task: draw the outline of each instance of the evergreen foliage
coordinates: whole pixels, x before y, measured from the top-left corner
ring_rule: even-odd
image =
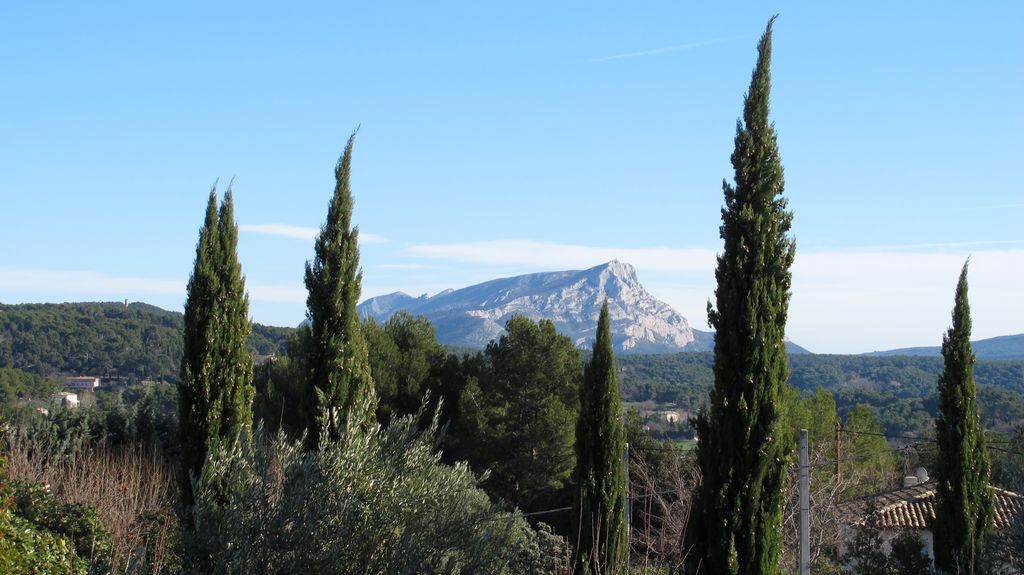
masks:
[[[208,450],[222,440],[234,441],[241,431],[251,428],[252,406],[252,359],[245,345],[249,334],[248,303],[237,255],[237,229],[234,223],[231,190],[227,192],[218,214],[215,188],[210,194],[204,224],[200,231],[194,268],[188,284],[184,320],[184,352],[181,365],[181,383],[179,387],[179,421],[181,452],[181,485],[183,502],[187,505],[193,503],[191,478],[200,475]]]
[[[878,525],[877,509],[871,508],[868,514],[866,523],[857,528],[845,551],[844,558],[847,564],[844,572],[850,575],[887,575],[889,571],[889,560],[884,548],[884,540],[882,532]]]
[[[784,338],[795,244],[787,235],[793,217],[782,194],[784,183],[774,127],[768,120],[769,108],[772,18],[758,46],[759,56],[745,100],[743,119],[738,121],[732,162],[735,172],[735,185],[723,184],[725,200],[720,231],[726,246],[718,258],[716,299],[717,310],[709,306],[709,324],[716,329],[714,360],[715,383],[707,409],[697,418],[698,458],[702,474],[688,535],[693,546],[691,569],[708,574],[776,574],[780,548],[780,532],[786,465],[793,441],[784,424],[780,404],[788,373]]]
[[[857,404],[847,415],[843,424],[841,467],[843,477],[848,478],[848,485],[842,491],[843,499],[867,495],[892,488],[896,475],[897,461],[885,437],[881,436],[884,432],[873,408],[864,404]]]
[[[215,403],[220,409],[216,429],[219,437],[232,441],[243,431],[252,431],[252,405],[255,393],[252,383],[253,360],[247,344],[252,329],[248,314],[249,301],[237,253],[238,231],[234,221],[232,192],[230,186],[226,192],[218,214],[219,260],[216,270],[219,276],[220,291],[219,296],[220,307],[217,317],[221,323],[217,335],[218,359],[221,363],[218,376],[222,381],[217,391],[221,398]]]
[[[932,433],[939,406],[935,382],[942,370],[942,357],[793,354],[789,356],[790,384],[806,395],[820,388],[834,396],[838,413],[845,418],[859,403],[873,407],[885,433],[893,435]],[[624,399],[628,402],[653,402],[657,404],[673,404],[676,409],[695,412],[706,404],[709,392],[713,386],[712,353],[679,353],[659,355],[619,355],[616,359]],[[978,399],[985,428],[1009,432],[1024,419],[1024,362],[980,360],[975,365]]]
[[[903,531],[889,541],[889,550],[886,552],[886,540],[878,524],[878,509],[870,509],[866,523],[856,528],[843,557],[845,564],[842,572],[847,575],[931,575],[935,572],[931,560],[926,552],[924,542],[916,531],[910,530]]]
[[[256,392],[253,406],[254,420],[262,425],[267,432],[275,436],[281,430],[292,438],[297,438],[306,432],[305,421],[301,408],[308,383],[308,378],[303,368],[307,352],[306,348],[310,340],[308,326],[304,325],[289,335],[285,354],[278,356],[272,361],[265,362],[254,369],[254,385]]]
[[[447,351],[436,342],[431,324],[424,318],[398,313],[382,325],[367,319],[362,326],[376,390],[378,421],[388,426],[397,418],[416,413],[425,402],[430,413],[437,409],[446,428],[440,443],[445,463],[468,462],[476,473],[489,474],[481,487],[492,497],[528,511],[572,505],[571,475],[575,464],[574,433],[582,368],[580,353],[569,338],[558,333],[550,321],[534,322],[524,317],[513,317],[506,325],[507,334],[492,343],[485,352],[462,354]],[[293,440],[306,431],[294,408],[305,386],[306,378],[297,379],[310,337],[306,325],[291,338],[288,355],[258,367],[255,378],[258,394],[254,405],[256,416],[270,433],[283,429]],[[570,533],[568,512],[546,517],[558,533]]]
[[[441,384],[444,368],[448,361],[448,354],[444,347],[437,342],[433,324],[423,316],[415,317],[406,312],[402,311],[392,315],[383,325],[370,318],[364,321],[362,327],[369,349],[369,360],[378,400],[377,420],[386,425],[396,417],[416,413],[428,393],[434,398],[440,398],[444,391]],[[444,404],[449,404],[449,399],[445,398]]]
[[[491,494],[525,510],[558,507],[571,502],[571,475],[575,467],[574,424],[577,417],[582,363],[580,353],[568,337],[558,333],[553,323],[545,319],[536,323],[523,316],[515,316],[506,323],[506,333],[489,345],[484,355],[486,362],[479,387],[468,385],[461,402],[465,417],[479,424],[478,428],[466,427],[478,439],[473,460],[480,469],[491,469],[491,475],[485,485]]]
[[[376,402],[366,343],[362,334],[357,306],[360,295],[362,274],[359,268],[358,229],[351,226],[353,203],[350,186],[351,161],[355,132],[350,137],[335,170],[336,185],[325,223],[316,240],[314,261],[306,263],[305,282],[308,291],[307,316],[310,326],[305,369],[310,378],[304,394],[302,412],[310,448],[318,445],[324,414],[333,409],[364,423],[373,422]],[[339,429],[328,425],[327,430],[333,438],[338,438]]]
[[[576,461],[574,502],[572,517],[574,523],[573,534],[577,538],[576,553],[577,574],[619,573],[625,565],[627,540],[626,511],[626,477],[624,457],[626,442],[622,408],[613,352],[607,300],[600,313],[592,357],[584,368],[583,382],[580,388],[580,410],[576,426]]]
[[[168,311],[146,303],[100,302],[0,305],[0,366],[11,366],[43,376],[51,377],[61,373],[102,377],[116,377],[129,384],[148,379],[178,384],[183,350],[183,314],[178,311]],[[287,338],[295,329],[254,324],[247,346],[253,353],[280,355],[284,350]]]
[[[56,381],[16,369],[5,367],[0,367],[0,421],[6,420],[15,423],[19,423],[23,420],[32,418],[32,414],[37,413],[33,407],[49,405],[52,401],[59,388]]]
[[[936,566],[947,573],[975,573],[982,554],[985,534],[990,528],[994,512],[989,483],[990,467],[984,434],[980,426],[973,372],[975,358],[970,341],[971,321],[968,299],[967,263],[959,276],[952,316],[952,325],[943,338],[942,350],[944,369],[938,381],[940,414],[936,421],[936,437],[940,454],[935,471],[937,483],[936,518],[934,527]]]
[[[925,548],[925,544],[920,535],[915,530],[905,530],[890,542],[890,551],[888,559],[891,575],[930,575],[934,572],[933,563]]]

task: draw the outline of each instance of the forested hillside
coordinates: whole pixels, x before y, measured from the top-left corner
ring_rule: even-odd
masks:
[[[803,392],[812,392],[819,387],[834,394],[840,416],[844,416],[859,403],[874,407],[887,432],[894,433],[916,432],[929,428],[937,409],[936,382],[942,367],[942,358],[906,356],[860,356],[795,354],[789,357],[790,383]],[[682,354],[624,356],[618,359],[624,396],[629,401],[653,401],[658,404],[674,404],[680,409],[693,411],[703,406],[713,382],[711,353],[680,353]],[[979,360],[975,368],[982,417],[987,427],[1005,429],[1024,420],[1024,361],[999,361]]]
[[[155,379],[177,382],[182,351],[182,314],[142,303],[96,303],[0,305],[0,366],[46,376],[68,373],[127,377],[132,380]],[[834,394],[840,414],[844,416],[856,405],[863,403],[875,408],[888,433],[912,432],[928,428],[936,412],[935,383],[942,366],[941,358],[917,356],[875,356],[790,354],[790,383],[805,393],[821,388]],[[705,403],[712,384],[711,352],[685,353],[623,356],[618,359],[623,393],[627,401],[649,401],[693,412]],[[979,360],[975,370],[983,419],[988,427],[1004,429],[1024,419],[1024,361]],[[293,329],[254,324],[248,347],[255,353],[284,355],[286,339]]]
[[[166,311],[147,303],[87,303],[0,305],[0,367],[10,367],[46,376],[61,373],[69,373],[102,376],[123,376],[135,380],[151,378],[177,382],[182,352],[183,315],[178,312]],[[290,329],[254,324],[249,343],[250,350],[260,354],[280,354]]]

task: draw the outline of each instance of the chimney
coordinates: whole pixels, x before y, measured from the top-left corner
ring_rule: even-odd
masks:
[[[919,484],[919,480],[917,476],[905,476],[903,480],[903,487],[905,488],[915,486]]]

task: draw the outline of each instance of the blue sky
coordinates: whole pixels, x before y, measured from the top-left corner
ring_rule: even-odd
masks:
[[[350,132],[359,125],[353,179],[366,297],[400,290],[415,295],[525,272],[589,267],[614,258],[634,264],[648,289],[704,329],[706,300],[713,295],[722,179],[731,176],[732,140],[763,26],[776,12],[772,102],[798,247],[788,334],[812,351],[843,353],[938,343],[947,325],[958,268],[971,255],[971,294],[976,338],[1024,332],[1024,186],[1021,182],[1024,74],[1024,5],[1014,2],[714,3],[409,3],[171,4],[34,2],[0,6],[0,196],[3,200],[0,302],[133,300],[181,310],[207,194],[213,182],[233,180],[241,250],[254,321],[296,325],[304,316],[302,272],[333,187],[333,166]]]

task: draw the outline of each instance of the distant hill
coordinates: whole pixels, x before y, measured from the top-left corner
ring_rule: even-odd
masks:
[[[713,351],[714,347],[714,332],[704,331],[693,329],[694,340],[681,351],[688,352],[702,352]],[[787,352],[790,354],[800,355],[813,353],[805,348],[787,339],[785,342]]]
[[[1001,336],[971,342],[977,359],[998,360],[1024,360],[1024,334]],[[870,356],[895,356],[899,355],[914,356],[941,356],[941,346],[930,346],[928,347],[919,347],[905,348],[883,351],[877,351],[864,354]]]
[[[505,323],[514,315],[523,315],[534,320],[547,319],[552,321],[560,332],[570,337],[578,347],[586,347],[593,341],[601,304],[608,299],[614,347],[618,353],[668,353],[682,351],[706,351],[713,348],[714,334],[692,329],[685,318],[667,304],[655,298],[640,284],[633,266],[625,262],[612,261],[589,269],[538,273],[493,280],[456,290],[449,289],[432,296],[414,297],[398,292],[365,300],[359,307],[362,316],[384,321],[398,311],[424,316],[434,324],[438,340],[446,345],[480,349],[503,333]],[[791,352],[807,352],[795,345]]]
[[[145,303],[106,303],[83,303],[0,305],[0,367],[7,367],[44,375],[63,373],[103,376],[122,376],[134,379],[151,378],[177,382],[183,343],[183,313],[164,310]],[[255,324],[249,342],[250,350],[260,354],[281,354],[291,329]]]

